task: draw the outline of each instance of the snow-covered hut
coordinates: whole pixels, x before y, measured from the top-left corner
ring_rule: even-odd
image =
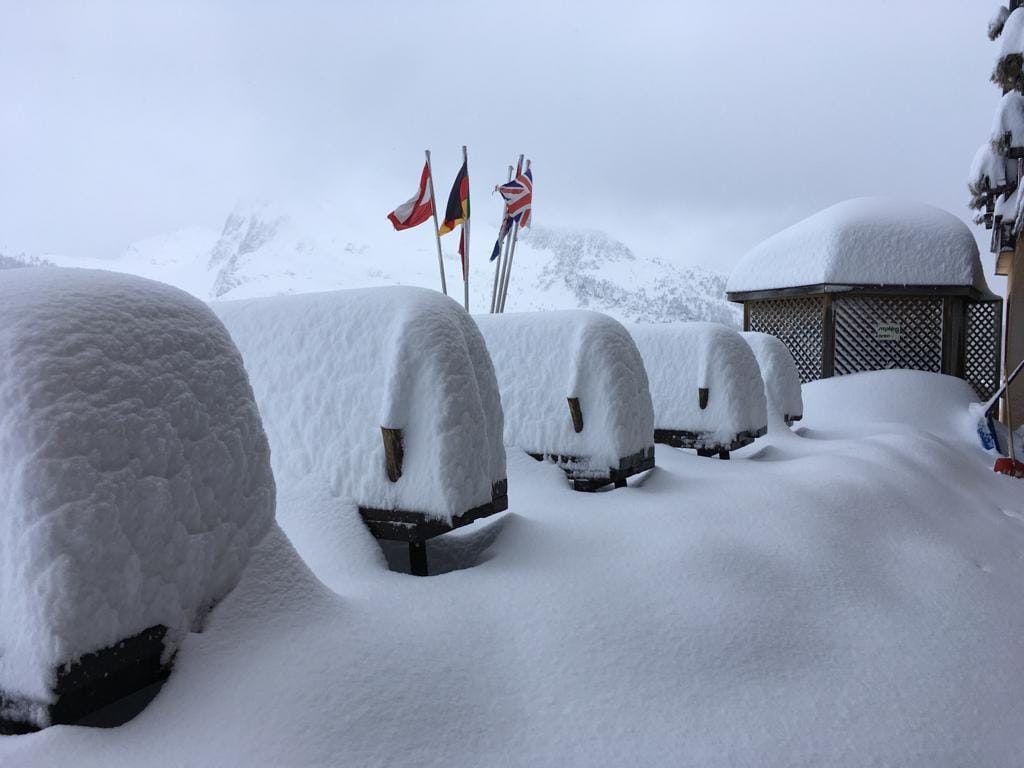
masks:
[[[794,356],[803,381],[874,369],[903,368],[945,373],[966,379],[983,400],[999,386],[1002,299],[990,292],[984,278],[975,239],[966,225],[953,215],[928,205],[863,197],[839,203],[770,237],[745,255],[733,271],[727,285],[728,299],[744,304],[744,329],[769,333],[783,340]]]
[[[275,493],[267,441],[240,356],[223,326],[204,303],[174,288],[145,279],[106,272],[39,267],[0,272],[0,672],[0,732],[19,732],[77,720],[109,703],[166,677],[179,640],[201,621],[207,610],[235,586],[254,546],[274,524]]]
[[[554,461],[566,472],[575,490],[591,491],[610,484],[624,488],[627,477],[654,467],[653,412],[646,371],[639,353],[627,330],[618,321],[597,312],[572,310],[475,316],[494,362],[505,412],[505,441],[540,459]]]
[[[387,287],[263,298],[213,304],[243,354],[271,445],[273,468],[279,485],[313,481],[335,496],[356,504],[367,526],[377,538],[408,542],[413,573],[427,575],[425,540],[508,508],[502,408],[493,367],[476,325],[458,304],[434,291],[419,288]]]
[[[776,337],[769,334],[757,332],[744,332],[742,336],[753,352],[761,372],[769,412],[774,412],[788,425],[800,420],[803,414],[803,407],[800,375],[793,357],[783,342]]]
[[[629,329],[642,355],[649,379],[655,414],[655,441],[676,447],[696,449],[699,455],[728,459],[730,451],[747,445],[767,432],[767,417],[764,387],[755,356],[738,332],[720,324],[699,322],[656,324],[633,324]]]

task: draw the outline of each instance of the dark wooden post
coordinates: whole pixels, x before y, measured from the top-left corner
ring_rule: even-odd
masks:
[[[832,294],[826,292],[823,297],[821,378],[828,378],[834,376],[835,364],[835,314]]]
[[[709,388],[703,387],[698,389],[698,399],[699,407],[701,410],[705,410],[708,404],[709,394]]]
[[[584,424],[580,404],[578,398],[567,398],[571,417],[575,433],[582,432]]]
[[[409,542],[410,570],[410,574],[418,576],[428,576],[428,564],[426,546],[426,541],[421,539]]]
[[[381,430],[385,452],[386,468],[387,476],[391,482],[396,482],[401,478],[404,453],[402,429],[387,428],[382,426]]]

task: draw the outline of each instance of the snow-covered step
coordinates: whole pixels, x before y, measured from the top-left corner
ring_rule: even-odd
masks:
[[[458,304],[436,292],[422,288],[384,287],[224,302],[213,305],[242,352],[270,440],[274,470],[279,486],[313,483],[344,502],[355,503],[375,537],[409,542],[414,572],[426,574],[425,540],[507,507],[502,408],[493,367],[477,327]],[[287,533],[290,521],[281,519]]]
[[[505,416],[505,442],[541,459],[546,458],[564,469],[576,490],[593,490],[608,485],[625,486],[627,477],[654,467],[654,418],[644,363],[628,332],[618,321],[597,312],[572,310],[474,316],[485,338],[497,374]]]
[[[741,334],[750,347],[754,354],[761,372],[769,412],[776,415],[789,425],[801,419],[803,415],[803,407],[800,376],[795,360],[784,342],[770,334],[750,331]]]
[[[209,609],[234,588],[253,548],[273,526],[275,500],[268,445],[241,358],[222,325],[205,304],[175,288],[140,278],[100,271],[42,268],[6,270],[0,283],[0,680],[0,733],[72,722],[167,675],[180,639],[201,622]]]
[[[629,329],[643,357],[649,379],[655,414],[655,440],[675,447],[694,448],[701,455],[728,458],[729,452],[748,444],[767,431],[766,399],[760,371],[753,352],[737,331],[717,323],[632,324]]]

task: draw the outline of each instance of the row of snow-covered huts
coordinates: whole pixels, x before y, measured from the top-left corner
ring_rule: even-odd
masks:
[[[578,491],[624,486],[631,475],[653,468],[655,442],[719,457],[801,417],[800,380],[891,365],[963,375],[982,396],[998,371],[998,306],[985,287],[974,242],[952,218],[919,208],[893,216],[890,204],[856,201],[827,211],[754,249],[730,282],[730,297],[745,304],[745,327],[770,329],[772,336],[703,323],[625,326],[600,313],[576,311],[472,317],[451,300],[419,288],[383,288],[206,304],[160,282],[96,271],[36,268],[7,271],[0,282],[0,714],[0,734],[72,722],[167,676],[180,641],[238,582],[255,546],[271,531],[281,495],[355,509],[375,537],[409,543],[411,571],[427,574],[425,540],[507,508],[506,446],[557,464]]]
[[[0,284],[0,458],[0,484],[7,492],[0,524],[0,733],[71,721],[167,673],[177,642],[238,580],[252,546],[272,526],[278,490],[304,488],[355,507],[374,536],[409,543],[411,571],[427,575],[425,540],[507,508],[506,444],[559,465],[577,491],[623,486],[629,476],[653,468],[655,441],[723,457],[767,431],[769,402],[783,421],[801,417],[799,377],[789,352],[773,338],[703,323],[627,327],[597,312],[571,311],[471,317],[454,301],[426,289],[394,287],[278,297],[207,305],[174,288],[143,279],[99,271],[30,268],[9,271]]]

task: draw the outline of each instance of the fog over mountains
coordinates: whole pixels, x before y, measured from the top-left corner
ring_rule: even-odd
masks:
[[[207,301],[355,287],[400,284],[439,287],[436,251],[427,226],[399,233],[380,228],[356,230],[326,219],[292,215],[266,202],[238,205],[228,216],[220,232],[199,228],[187,228],[135,242],[114,260],[82,259],[70,253],[45,257],[58,265],[100,268],[132,273],[171,283]],[[725,276],[699,267],[677,266],[666,257],[639,256],[623,243],[604,231],[536,226],[521,233],[514,261],[507,311],[579,308],[595,309],[628,321],[709,320],[737,325],[739,311],[724,299]],[[487,311],[493,283],[493,264],[486,262],[497,231],[474,221],[471,272],[471,311]],[[461,301],[463,289],[456,234],[443,239],[449,293]]]

